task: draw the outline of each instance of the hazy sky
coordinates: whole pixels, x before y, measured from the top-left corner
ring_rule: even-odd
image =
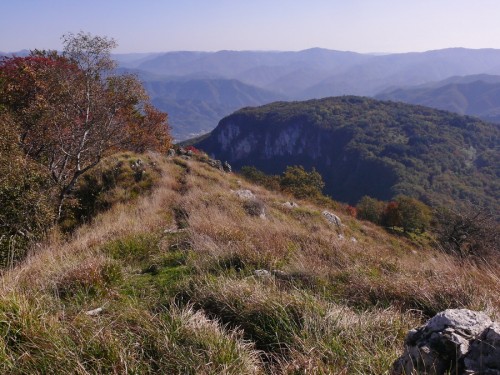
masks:
[[[61,49],[60,36],[65,33],[83,31],[115,38],[120,45],[115,52],[150,52],[180,50],[197,50],[212,51],[224,49],[241,50],[298,50],[315,47],[362,52],[395,52],[420,51],[450,47],[489,48],[500,48],[500,0],[141,0],[0,0],[0,51],[17,51],[21,49]]]

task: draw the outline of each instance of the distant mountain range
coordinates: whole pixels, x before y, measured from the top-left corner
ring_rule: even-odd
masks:
[[[411,102],[473,115],[492,121],[498,121],[497,90],[493,85],[500,84],[493,76],[500,75],[500,50],[455,48],[416,53],[408,53],[377,55],[313,48],[297,52],[247,51],[190,52],[186,51],[159,53],[117,54],[112,56],[119,62],[120,70],[137,74],[146,85],[155,103],[170,114],[170,120],[176,140],[182,140],[213,129],[220,119],[240,107],[266,104],[275,100],[302,100],[342,95],[376,96],[380,98]],[[230,105],[226,102],[228,98],[233,99]]]
[[[372,55],[315,48],[296,52],[226,51],[212,52],[171,52],[148,56],[138,55],[136,60],[132,60],[128,54],[125,58],[115,55],[124,67],[130,67],[157,74],[173,76],[185,76],[200,74],[208,78],[237,79],[247,84],[282,93],[297,99],[340,95],[355,92],[362,95],[373,95],[389,87],[417,85],[458,75],[487,74],[500,74],[500,50],[490,49],[473,50],[460,48],[447,49],[425,52],[382,55]]]
[[[498,211],[500,207],[499,161],[500,127],[472,117],[464,116],[425,107],[352,96],[297,102],[279,102],[255,108],[244,108],[223,119],[209,136],[195,145],[219,159],[226,160],[237,169],[245,165],[252,165],[270,174],[281,173],[289,165],[302,165],[307,168],[315,167],[322,175],[326,183],[325,192],[337,200],[355,204],[362,196],[367,195],[387,201],[399,194],[411,195],[433,205],[455,205],[468,200],[491,208]]]
[[[187,87],[191,87],[193,98],[175,99],[176,93],[165,98],[156,91],[150,91],[157,105],[170,113],[170,117],[176,138],[181,140],[214,128],[219,116],[229,115],[235,107],[226,105],[213,97],[225,97],[224,93],[216,94],[218,90],[227,90],[227,86],[220,84],[220,80],[230,80],[233,87],[239,82],[239,105],[244,106],[264,104],[272,100],[302,100],[341,95],[362,95],[420,104],[453,111],[458,113],[475,115],[490,121],[498,121],[496,84],[500,84],[500,78],[493,76],[500,75],[500,50],[490,49],[475,50],[456,48],[424,52],[380,55],[363,54],[315,48],[296,52],[228,51],[210,52],[171,52],[160,54],[115,55],[122,67],[140,72],[150,89],[158,85],[155,81],[162,81],[164,86],[167,81],[178,81],[181,77],[185,85],[188,79],[202,80],[203,85],[210,85],[212,90],[197,90],[197,85],[184,86],[183,92],[188,95]],[[266,90],[267,95],[255,95],[258,89]],[[175,91],[179,83],[167,85]],[[208,95],[206,99],[199,97],[203,92]],[[241,95],[242,91],[248,90],[248,95]],[[186,100],[190,101],[187,106],[183,104]]]
[[[486,121],[500,123],[500,76],[484,75],[472,75],[461,77],[452,77],[442,81],[430,83],[414,87],[391,90],[386,91],[377,95],[376,98],[384,100],[390,100],[422,105],[454,112],[464,114],[476,116]]]

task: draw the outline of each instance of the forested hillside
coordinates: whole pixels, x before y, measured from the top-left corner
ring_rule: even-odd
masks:
[[[335,199],[354,204],[365,194],[385,201],[399,194],[413,196],[432,205],[453,205],[467,200],[499,210],[499,182],[499,128],[495,125],[483,122],[474,118],[418,106],[348,96],[301,102],[279,102],[257,108],[244,108],[223,119],[209,137],[198,143],[199,147],[221,159],[227,160],[238,168],[247,165],[252,165],[268,173],[280,173],[289,165],[302,165],[308,169],[315,167],[322,175],[326,184],[324,191]]]
[[[248,85],[236,80],[222,79],[196,79],[192,78],[180,79],[151,80],[146,78],[143,83],[154,105],[161,110],[169,113],[169,120],[174,126],[172,132],[175,139],[182,140],[198,135],[207,133],[213,129],[220,119],[240,108],[247,106],[256,106],[283,99],[285,95],[279,95],[261,88]]]

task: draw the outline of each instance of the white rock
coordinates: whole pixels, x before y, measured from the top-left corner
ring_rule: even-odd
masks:
[[[464,309],[448,309],[437,314],[426,323],[426,330],[433,332],[441,331],[448,327],[454,327],[455,330],[459,330],[470,336],[476,336],[482,332],[493,323],[491,320],[485,313]]]
[[[96,316],[102,313],[105,310],[101,307],[91,310],[85,312],[86,315],[92,316]]]
[[[255,195],[249,190],[245,189],[241,189],[241,190],[232,191],[241,199],[251,199],[255,198]]]
[[[290,202],[286,202],[282,204],[283,207],[292,209],[293,208],[297,208],[300,206],[296,203],[291,201]]]
[[[485,374],[500,375],[500,350],[500,333],[498,323],[493,323],[485,313],[464,309],[449,309],[439,313],[422,326],[409,332],[405,340],[405,353],[394,363],[391,375],[416,374],[440,374],[449,373],[472,374]]]
[[[322,212],[323,216],[331,223],[337,225],[339,228],[341,225],[341,219],[336,215],[326,210]]]

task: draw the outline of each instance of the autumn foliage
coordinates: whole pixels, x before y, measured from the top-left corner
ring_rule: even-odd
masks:
[[[98,164],[101,159],[119,150],[142,152],[149,150],[164,151],[170,147],[171,140],[167,123],[167,115],[158,111],[152,106],[142,84],[132,75],[113,75],[115,64],[110,58],[110,51],[117,44],[111,39],[93,36],[83,33],[64,37],[65,48],[62,54],[55,52],[35,51],[26,57],[5,58],[0,64],[1,97],[0,102],[12,115],[19,128],[20,144],[26,155],[46,167],[58,190],[59,210],[60,217],[62,204],[81,175]]]
[[[51,195],[55,204],[54,210],[57,218],[61,217],[65,201],[72,193],[79,178],[100,163],[102,159],[118,151],[132,151],[141,153],[149,150],[164,152],[171,146],[171,140],[166,114],[159,111],[152,105],[142,85],[134,75],[115,75],[115,63],[110,57],[111,50],[117,45],[114,40],[81,32],[77,35],[69,34],[63,37],[64,52],[34,50],[26,57],[4,57],[0,62],[0,113],[2,120],[3,132],[10,136],[1,140],[4,144],[9,142],[20,153],[6,153],[9,160],[3,164],[34,166],[47,179],[43,184],[52,186]],[[23,184],[21,172],[17,179],[9,180],[12,186]]]
[[[367,220],[379,225],[389,228],[400,228],[406,233],[423,233],[429,228],[432,217],[431,208],[418,200],[407,196],[399,195],[393,201],[385,202],[366,196],[361,199],[356,206],[357,216],[360,219]]]

